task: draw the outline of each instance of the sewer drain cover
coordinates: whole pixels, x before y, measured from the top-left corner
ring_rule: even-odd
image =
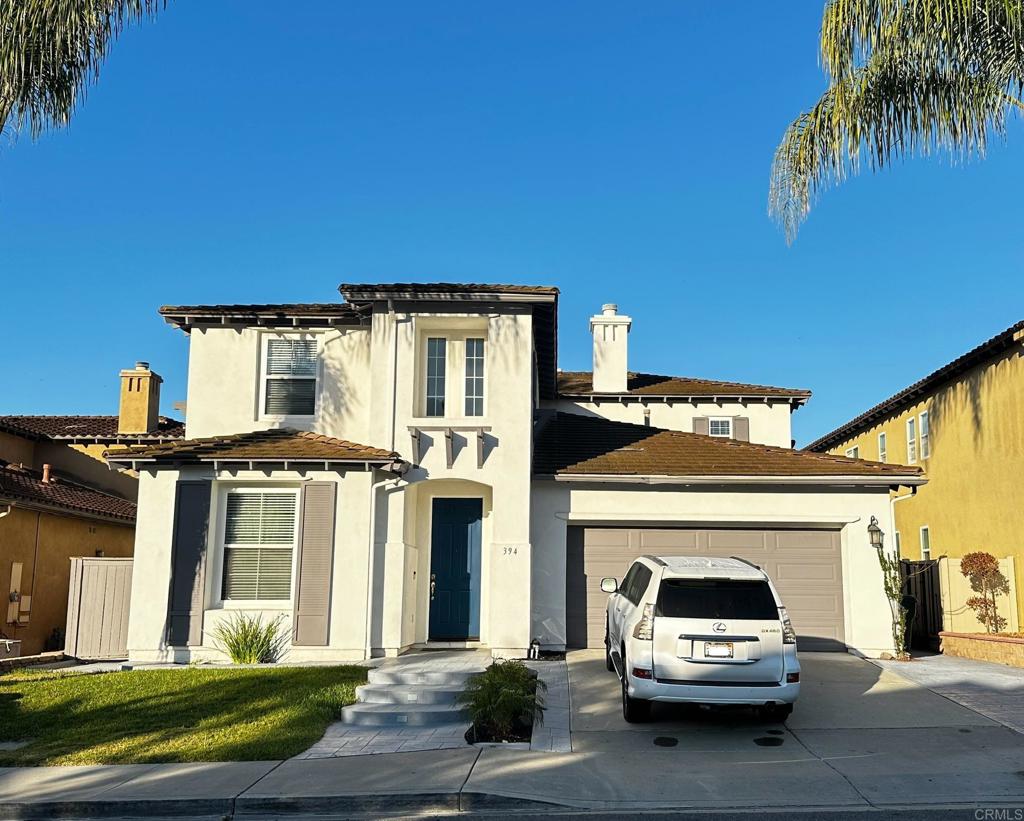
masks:
[[[673,737],[656,737],[653,742],[655,746],[666,747],[675,747],[678,743],[678,739]]]
[[[753,742],[758,745],[767,747],[772,746],[780,746],[784,743],[784,739],[776,736],[756,737]]]

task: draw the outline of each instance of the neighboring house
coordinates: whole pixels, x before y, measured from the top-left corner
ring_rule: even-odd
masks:
[[[1024,571],[1024,504],[1020,483],[1024,455],[1024,321],[1021,321],[807,446],[808,451],[850,455],[887,462],[920,465],[929,482],[914,495],[894,501],[895,519],[901,556],[913,559],[958,558],[969,552],[984,551],[1001,558],[1013,556],[1017,580]],[[1024,615],[1024,584],[1016,584],[1018,614]]]
[[[219,305],[163,307],[164,320],[190,335],[186,441],[107,451],[111,464],[140,472],[140,488],[129,653],[135,663],[223,658],[213,637],[216,626],[238,611],[283,621],[289,659],[337,660],[396,654],[413,647],[485,646],[497,655],[524,656],[534,640],[547,649],[603,644],[602,575],[622,577],[632,557],[649,552],[739,555],[766,567],[778,584],[805,647],[876,653],[892,649],[889,611],[867,529],[872,517],[891,531],[889,492],[923,482],[918,468],[802,452],[791,449],[790,414],[810,397],[805,391],[687,378],[629,374],[626,345],[632,322],[609,304],[592,319],[594,374],[557,372],[558,290],[543,286],[444,284],[341,285],[345,303],[308,305]]]
[[[0,590],[5,598],[0,637],[21,641],[22,656],[61,647],[68,602],[70,558],[74,556],[132,556],[138,478],[125,472],[112,471],[103,460],[102,451],[116,444],[152,444],[183,436],[184,424],[157,415],[160,377],[141,365],[121,373],[121,413],[116,416],[0,416]]]

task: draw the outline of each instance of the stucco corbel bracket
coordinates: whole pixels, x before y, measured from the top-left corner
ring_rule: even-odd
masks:
[[[418,463],[421,461],[422,455],[420,451],[421,443],[421,431],[417,428],[410,428],[410,432],[412,443],[412,447],[414,462]]]
[[[452,469],[454,462],[453,439],[453,429],[450,427],[444,429],[446,460],[446,465],[447,469]]]
[[[484,462],[484,432],[483,428],[477,428],[476,433],[476,445],[477,467],[478,469],[482,469]]]

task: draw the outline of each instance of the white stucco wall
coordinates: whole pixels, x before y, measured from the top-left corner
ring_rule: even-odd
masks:
[[[319,410],[314,418],[266,419],[259,410],[261,341],[268,335],[297,333],[295,327],[282,329],[213,327],[193,329],[190,335],[186,431],[188,437],[202,437],[283,427],[311,430],[369,445],[370,411],[370,328],[318,329],[300,332],[315,335],[321,340]]]
[[[136,663],[178,661],[226,660],[213,635],[216,625],[235,611],[261,615],[265,621],[280,616],[285,633],[290,636],[294,594],[294,575],[291,601],[250,608],[221,601],[223,519],[219,504],[221,488],[241,485],[298,487],[309,480],[338,482],[334,563],[332,579],[329,644],[323,647],[288,647],[282,659],[291,661],[360,659],[365,656],[369,559],[369,487],[375,476],[372,472],[278,471],[269,477],[260,471],[214,472],[212,467],[193,467],[174,470],[145,471],[140,476],[139,514],[136,529],[136,547],[128,637],[129,658]],[[206,571],[206,589],[202,647],[170,649],[164,645],[171,567],[175,489],[177,479],[213,479]]]
[[[570,525],[629,525],[658,527],[687,526],[708,527],[742,525],[769,528],[784,525],[841,528],[841,540],[846,642],[850,649],[872,658],[892,650],[890,609],[882,591],[881,574],[876,553],[868,541],[867,527],[873,514],[890,538],[894,531],[887,488],[869,490],[814,488],[746,490],[683,488],[668,485],[572,484],[539,479],[534,482],[531,539],[534,547],[532,631],[546,646],[565,646],[565,621],[566,528]]]
[[[789,448],[792,442],[791,409],[789,402],[696,402],[677,401],[665,402],[660,400],[622,402],[615,400],[592,402],[579,402],[562,399],[552,403],[545,403],[563,412],[598,416],[615,421],[644,424],[644,410],[650,410],[650,425],[655,427],[692,433],[694,417],[748,417],[751,442]]]

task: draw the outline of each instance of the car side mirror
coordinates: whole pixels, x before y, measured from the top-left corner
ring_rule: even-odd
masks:
[[[618,588],[617,579],[610,577],[601,579],[600,588],[603,592],[611,594],[617,592]]]

